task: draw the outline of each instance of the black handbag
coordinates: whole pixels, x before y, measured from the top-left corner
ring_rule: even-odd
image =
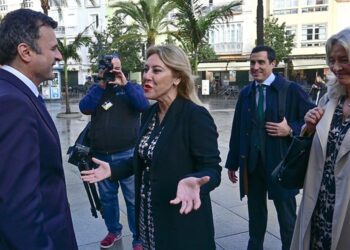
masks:
[[[313,136],[294,136],[285,156],[272,173],[272,180],[279,184],[283,187],[289,189],[299,189],[303,188],[304,181],[308,163]]]

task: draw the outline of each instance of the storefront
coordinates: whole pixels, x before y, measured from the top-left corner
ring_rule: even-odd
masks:
[[[55,77],[53,80],[49,80],[42,83],[39,88],[41,90],[41,94],[45,100],[54,100],[61,99],[61,78],[60,69],[55,69],[53,70]]]

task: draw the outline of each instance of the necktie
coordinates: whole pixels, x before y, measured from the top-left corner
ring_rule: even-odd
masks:
[[[259,83],[258,88],[258,99],[257,112],[259,120],[262,121],[264,120],[264,88],[261,83],[260,85]]]

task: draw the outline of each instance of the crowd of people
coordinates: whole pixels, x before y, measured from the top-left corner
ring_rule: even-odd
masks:
[[[161,45],[148,48],[142,76],[142,87],[129,81],[123,73],[121,58],[115,54],[111,60],[112,69],[100,69],[97,84],[92,84],[79,104],[81,112],[91,116],[90,138],[92,159],[97,167],[80,172],[83,181],[98,184],[107,235],[100,243],[102,248],[109,248],[122,237],[122,226],[119,220],[118,190],[120,185],[127,207],[129,229],[133,235],[132,249],[137,250],[215,250],[214,229],[210,192],[220,185],[222,168],[218,142],[218,133],[214,120],[198,98],[189,60],[184,51],[176,45]],[[241,198],[248,196],[249,238],[246,249],[263,249],[268,217],[267,199],[273,200],[279,223],[282,249],[350,249],[350,190],[350,27],[330,37],[326,44],[326,61],[333,76],[328,78],[326,94],[316,94],[317,101],[312,102],[299,85],[272,72],[277,63],[274,48],[261,45],[252,49],[250,56],[250,72],[253,78],[240,92],[234,114],[228,155],[225,166],[229,180],[233,183],[239,182]],[[41,13],[25,8],[7,13],[0,23],[0,149],[0,249],[78,249],[68,202],[58,133],[37,88],[41,82],[54,78],[52,66],[62,59],[54,32],[58,22]],[[298,212],[295,196],[300,190],[283,188],[271,180],[271,173],[286,153],[293,137],[299,135],[313,137],[301,203]],[[318,79],[317,88],[324,84]],[[151,106],[147,100],[155,101]]]

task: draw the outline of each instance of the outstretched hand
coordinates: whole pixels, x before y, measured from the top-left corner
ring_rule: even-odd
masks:
[[[103,180],[111,176],[111,171],[109,163],[99,160],[95,158],[92,158],[92,161],[98,165],[98,166],[99,167],[94,169],[81,171],[81,179],[84,181],[91,183],[95,183],[99,181]]]
[[[181,203],[180,214],[186,214],[190,213],[193,209],[196,210],[201,206],[200,193],[200,187],[208,182],[209,182],[210,178],[209,176],[205,176],[200,178],[192,177],[188,177],[181,180],[180,180],[178,184],[176,198],[170,201],[170,205],[171,204],[175,205]]]

